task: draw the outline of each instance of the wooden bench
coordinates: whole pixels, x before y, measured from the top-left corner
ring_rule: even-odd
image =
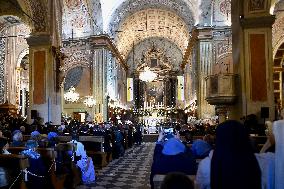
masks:
[[[112,160],[112,158],[111,154],[108,154],[104,152],[104,136],[79,136],[79,141],[83,143],[88,156],[92,157],[93,160],[96,167],[99,168],[105,167],[108,163],[108,162]],[[68,142],[72,140],[72,136],[58,136],[58,138],[59,142],[64,143]],[[23,148],[19,147],[19,150],[13,149],[13,151],[12,153],[18,154],[19,152],[23,150]],[[30,135],[24,135],[24,139],[26,140],[30,139]],[[43,150],[41,153],[41,149],[40,148],[36,149],[38,150],[40,154],[45,153]],[[49,149],[47,148],[42,148],[45,149]],[[55,153],[54,149],[53,152]]]
[[[160,187],[163,181],[166,176],[167,175],[158,174],[156,175],[154,175],[153,179],[154,185],[154,189],[160,189]],[[197,189],[197,187],[195,183],[195,179],[196,175],[187,175],[190,179],[193,183],[194,181],[194,188]]]
[[[79,136],[79,141],[83,143],[87,152],[87,155],[91,157],[92,158],[96,168],[101,168],[107,166],[108,163],[111,159],[111,154],[109,154],[110,157],[108,159],[108,154],[104,151],[104,145],[105,139],[104,141],[104,136]]]
[[[24,179],[24,175],[22,171],[28,167],[29,167],[29,162],[27,157],[22,155],[8,154],[0,154],[0,174],[3,176],[1,177],[6,179],[0,179],[0,187],[7,187],[12,185],[14,183],[13,188],[26,189],[26,187]]]

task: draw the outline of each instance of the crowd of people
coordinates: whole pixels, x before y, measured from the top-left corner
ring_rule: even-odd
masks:
[[[172,182],[184,183],[188,189],[194,186],[199,189],[262,189],[279,189],[280,183],[284,184],[281,177],[283,174],[283,169],[281,157],[283,141],[281,140],[284,133],[284,129],[282,129],[283,122],[266,122],[266,128],[267,140],[260,152],[256,152],[253,141],[250,140],[249,131],[246,126],[238,121],[228,121],[219,124],[213,134],[207,134],[202,138],[193,140],[192,129],[176,124],[174,130],[162,128],[159,133],[154,152],[150,178],[151,187],[154,188],[153,177],[158,174],[167,174],[171,173],[165,180],[168,184],[162,184],[162,188],[170,188],[172,183],[174,189],[177,185]],[[37,175],[47,175],[47,169],[41,161],[41,155],[37,152],[36,148],[41,147],[49,147],[54,148],[58,143],[58,136],[63,135],[72,135],[72,140],[68,143],[77,146],[73,152],[69,152],[69,156],[76,164],[80,173],[82,183],[87,184],[95,182],[96,178],[94,164],[91,158],[87,156],[86,147],[78,139],[78,135],[103,136],[105,140],[104,145],[104,149],[106,153],[111,153],[113,158],[118,158],[123,156],[126,148],[131,147],[135,144],[140,145],[142,141],[142,135],[143,131],[140,125],[112,125],[111,123],[95,124],[91,122],[81,123],[75,121],[65,122],[58,126],[51,125],[52,123],[41,124],[37,119],[32,125],[27,125],[23,119],[6,116],[1,116],[0,125],[0,149],[2,154],[10,154],[9,147],[22,147],[26,148],[20,153],[29,157],[30,164],[29,171]],[[44,189],[47,185],[31,175],[30,176],[29,188],[38,188],[41,184]],[[196,175],[194,182],[189,180],[185,179],[184,175]],[[23,135],[30,135],[29,141],[23,141]]]
[[[267,141],[263,146],[260,152],[256,153],[249,135],[249,130],[243,124],[238,121],[231,120],[217,125],[215,138],[211,135],[207,135],[201,139],[192,141],[187,132],[184,136],[182,141],[180,134],[185,133],[176,128],[173,133],[166,133],[164,129],[159,133],[159,137],[155,148],[150,180],[151,186],[154,189],[153,177],[157,174],[166,174],[174,172],[182,173],[185,175],[196,175],[195,180],[195,188],[202,189],[279,189],[284,186],[283,182],[280,178],[283,174],[283,162],[280,163],[280,156],[283,157],[283,143],[284,121],[275,122],[272,130],[272,122],[266,122],[267,130]],[[176,183],[181,182],[177,179],[182,177],[172,177],[176,179]],[[274,138],[274,132],[276,135],[276,141]],[[200,161],[197,166],[197,160]],[[188,188],[191,188],[190,183]],[[277,154],[277,148],[278,152],[279,156]]]
[[[126,148],[131,147],[135,144],[140,145],[142,142],[142,131],[140,127],[134,127],[131,125],[113,125],[109,123],[98,124],[96,125],[91,122],[81,123],[73,120],[68,123],[64,120],[60,126],[50,125],[53,123],[47,123],[43,125],[37,118],[33,124],[29,125],[21,118],[9,116],[2,116],[0,118],[0,150],[2,154],[12,154],[9,151],[9,147],[21,147],[24,149],[19,153],[26,156],[29,158],[29,166],[27,170],[29,172],[27,185],[29,189],[38,188],[51,188],[48,184],[42,181],[47,181],[48,174],[46,170],[50,169],[44,163],[39,152],[37,150],[38,147],[43,148],[58,148],[59,136],[72,136],[72,140],[68,143],[75,146],[74,151],[70,150],[66,156],[61,156],[60,155],[59,159],[55,162],[59,163],[58,170],[60,167],[60,162],[68,162],[68,159],[75,163],[80,175],[82,184],[92,184],[96,180],[94,164],[92,158],[88,157],[85,146],[79,140],[79,136],[104,136],[104,150],[108,155],[112,154],[113,159],[123,156]],[[101,150],[99,145],[92,145],[91,147],[93,151]],[[67,189],[75,187],[69,184],[72,182],[66,182]],[[29,136],[28,140],[24,140],[24,136]]]

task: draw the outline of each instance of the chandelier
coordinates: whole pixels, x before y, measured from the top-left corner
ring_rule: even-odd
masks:
[[[86,106],[91,107],[95,105],[96,104],[96,100],[92,97],[94,96],[86,96],[86,98],[83,102]]]
[[[147,66],[148,67],[145,67],[143,72],[140,73],[139,78],[141,80],[147,82],[152,82],[155,78],[156,80],[157,74],[150,70],[151,69]]]
[[[79,95],[76,91],[75,93],[75,89],[73,86],[69,88],[68,92],[64,94],[64,98],[66,101],[73,102],[77,101],[79,99]]]

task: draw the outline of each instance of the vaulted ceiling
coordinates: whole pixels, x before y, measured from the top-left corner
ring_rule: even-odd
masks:
[[[117,32],[115,39],[118,49],[124,58],[126,58],[134,45],[146,39],[155,37],[164,38],[172,42],[181,49],[184,53],[188,45],[190,39],[190,35],[186,23],[178,16],[174,13],[169,11],[157,9],[147,9],[135,13],[130,16],[121,23],[120,26],[116,32]]]

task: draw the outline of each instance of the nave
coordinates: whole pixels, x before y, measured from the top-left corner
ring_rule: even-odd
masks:
[[[155,145],[154,143],[142,143],[141,145],[132,147],[126,151],[124,156],[114,160],[108,164],[108,166],[98,171],[96,184],[88,186],[80,186],[76,189],[129,189],[133,188],[138,189],[146,189],[150,188],[150,184],[149,180],[151,169],[151,167]]]

